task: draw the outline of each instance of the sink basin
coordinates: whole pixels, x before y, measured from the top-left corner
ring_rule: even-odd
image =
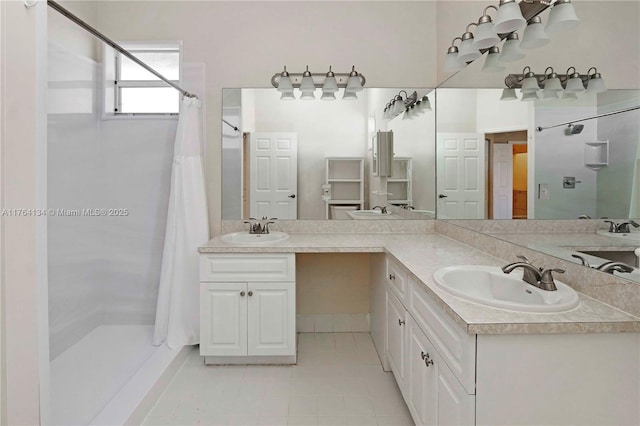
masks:
[[[400,217],[394,214],[388,213],[383,213],[379,210],[356,210],[352,211],[347,211],[347,214],[353,219],[399,219]]]
[[[228,243],[240,245],[250,245],[254,246],[274,244],[285,240],[290,236],[288,234],[283,232],[273,231],[268,234],[251,234],[245,231],[243,232],[238,232],[226,234],[221,237],[222,240]]]
[[[445,292],[472,302],[492,307],[522,312],[538,312],[545,313],[566,311],[575,308],[579,303],[578,294],[570,287],[556,280],[557,291],[546,291],[522,281],[523,270],[515,270],[509,274],[502,273],[501,268],[493,266],[464,265],[441,268],[436,271],[433,276],[436,285]]]

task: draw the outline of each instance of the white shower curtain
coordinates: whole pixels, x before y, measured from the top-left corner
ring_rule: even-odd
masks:
[[[174,152],[169,203],[158,297],[153,344],[159,345],[166,341],[167,345],[172,349],[199,343],[199,288],[198,247],[209,239],[208,221],[201,149],[200,101],[195,98],[184,97],[178,123]]]

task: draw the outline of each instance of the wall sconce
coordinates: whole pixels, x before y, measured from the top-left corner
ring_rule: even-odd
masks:
[[[528,65],[523,70],[521,74],[509,74],[505,79],[505,85],[508,87],[504,89],[500,100],[512,100],[517,99],[514,88],[521,88],[522,98],[523,101],[529,101],[539,99],[539,92],[541,91],[543,100],[561,99],[566,100],[573,100],[577,99],[577,94],[583,92],[592,93],[596,94],[601,93],[607,90],[601,75],[595,67],[591,67],[586,74],[579,74],[574,67],[568,68],[564,76],[556,74],[552,67],[546,67],[544,74],[535,74]]]
[[[410,96],[405,90],[401,90],[398,94],[393,97],[386,105],[383,111],[383,118],[388,119],[392,119],[404,112],[403,119],[410,119],[417,115],[421,114],[432,109],[430,101],[427,95],[425,95],[419,99],[416,90]],[[404,93],[404,98],[401,94]]]
[[[310,72],[307,66],[303,73],[288,73],[285,66],[283,71],[274,75],[271,79],[271,83],[281,94],[281,100],[292,100],[296,99],[293,89],[299,89],[301,93],[300,99],[305,100],[310,100],[315,99],[315,90],[321,87],[322,91],[321,100],[336,100],[335,94],[342,88],[344,89],[343,100],[357,99],[356,93],[362,90],[366,82],[365,77],[356,71],[354,65],[349,73],[333,73],[331,66],[326,74],[317,75]]]
[[[502,52],[498,58],[503,62],[512,62],[524,58],[525,54],[521,49],[534,49],[546,45],[550,40],[548,34],[566,30],[573,28],[579,21],[570,0],[523,0],[519,3],[515,0],[500,0],[499,7],[491,5],[485,8],[477,23],[468,24],[464,33],[461,37],[454,38],[445,58],[444,65],[444,72],[457,72],[489,50],[487,61],[496,52],[492,48],[502,41],[506,39]],[[551,8],[547,24],[545,28],[539,15],[548,8]],[[495,71],[495,55],[490,61],[494,63],[483,67],[483,71]],[[494,22],[487,12],[491,8],[497,10]],[[516,31],[526,26],[521,42]],[[475,36],[470,30],[470,26],[476,26],[476,32]],[[459,48],[453,43],[459,39],[461,43]]]

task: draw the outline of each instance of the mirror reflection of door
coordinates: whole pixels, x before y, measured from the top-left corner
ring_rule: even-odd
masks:
[[[437,207],[438,218],[445,219],[485,219],[485,143],[483,134],[475,133],[438,133],[437,150]]]
[[[249,167],[248,174],[245,169],[245,184],[248,177],[249,190],[244,201],[245,205],[245,212],[248,205],[249,217],[258,218],[297,219],[297,134],[281,132],[256,132],[249,135],[249,149],[245,151],[245,157],[248,153],[248,160],[243,163]]]
[[[527,132],[523,131],[492,133],[485,134],[488,146],[490,160],[487,162],[488,166],[488,219],[527,219],[527,213]]]

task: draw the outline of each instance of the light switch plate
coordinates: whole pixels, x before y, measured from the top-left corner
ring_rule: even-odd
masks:
[[[538,199],[543,200],[549,200],[550,196],[550,193],[549,184],[539,184],[538,187]]]

